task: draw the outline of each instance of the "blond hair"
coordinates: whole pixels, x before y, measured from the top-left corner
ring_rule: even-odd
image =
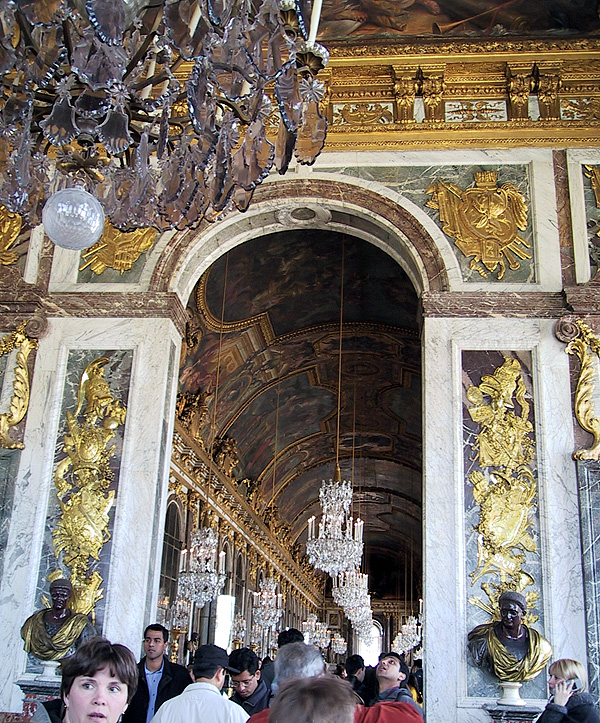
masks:
[[[581,692],[586,690],[588,685],[588,678],[586,669],[582,663],[573,659],[560,659],[555,661],[550,665],[549,670],[550,674],[568,681],[574,678],[579,678],[580,684],[576,692]]]

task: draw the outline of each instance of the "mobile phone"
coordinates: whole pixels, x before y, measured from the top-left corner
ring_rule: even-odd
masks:
[[[573,682],[573,685],[572,692],[575,692],[581,689],[582,685],[580,680],[576,677],[571,679],[570,679],[566,682],[568,683]]]

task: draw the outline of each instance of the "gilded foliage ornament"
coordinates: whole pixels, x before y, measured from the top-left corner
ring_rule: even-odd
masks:
[[[0,204],[0,265],[9,265],[15,263],[18,258],[18,254],[11,248],[14,244],[20,234],[22,223],[22,219],[20,215],[11,212]]]
[[[507,263],[511,270],[520,269],[520,260],[531,260],[531,254],[524,249],[530,248],[529,243],[517,233],[527,228],[528,211],[524,197],[515,185],[507,183],[497,187],[497,171],[483,171],[474,175],[476,185],[463,190],[453,183],[440,181],[428,187],[427,193],[433,195],[426,205],[439,211],[443,232],[455,239],[455,244],[466,257],[471,257],[470,268],[475,270],[486,279],[489,272],[495,272],[498,268],[497,279],[501,280],[505,275]]]
[[[27,364],[29,355],[38,345],[37,340],[28,338],[25,332],[26,321],[10,334],[0,339],[0,356],[8,353],[14,349],[18,348],[14,373],[13,391],[8,412],[0,414],[0,448],[11,449],[23,449],[23,443],[13,440],[9,435],[10,429],[22,421],[28,409],[30,396],[29,374]]]
[[[527,553],[537,553],[537,544],[530,530],[535,506],[536,488],[534,475],[529,465],[535,450],[532,434],[533,426],[529,418],[530,406],[526,399],[526,390],[519,361],[505,356],[503,364],[490,375],[483,375],[480,385],[467,388],[466,396],[473,406],[469,408],[470,417],[481,426],[473,446],[479,467],[469,475],[475,501],[479,508],[479,521],[475,528],[478,534],[478,556],[477,567],[470,575],[472,584],[487,574],[493,576],[494,582],[484,582],[481,586],[491,600],[489,605],[477,597],[471,597],[469,601],[490,613],[497,608],[497,600],[501,592],[510,589],[521,592],[535,581],[523,568]],[[526,596],[531,604],[539,594],[531,590]],[[528,622],[534,622],[531,615]]]
[[[596,417],[593,399],[597,379],[598,357],[600,353],[600,341],[583,321],[577,319],[575,323],[580,334],[568,343],[565,350],[568,354],[575,355],[579,358],[581,366],[576,388],[574,402],[575,415],[580,426],[586,431],[593,435],[593,445],[587,449],[579,449],[573,453],[573,458],[580,460],[600,460],[600,418]]]
[[[107,358],[101,357],[89,363],[80,379],[75,413],[66,412],[67,432],[64,437],[64,451],[67,455],[58,463],[54,478],[61,511],[61,516],[53,533],[54,552],[57,558],[63,552],[63,563],[71,569],[70,579],[73,586],[72,607],[74,611],[87,614],[92,612],[96,603],[102,596],[101,585],[103,581],[97,570],[89,572],[90,561],[98,560],[103,547],[110,537],[108,530],[110,510],[114,503],[115,491],[108,488],[114,476],[109,463],[115,452],[115,445],[108,446],[118,427],[125,423],[126,411],[120,400],[115,400],[104,374],[104,367],[108,362]]]

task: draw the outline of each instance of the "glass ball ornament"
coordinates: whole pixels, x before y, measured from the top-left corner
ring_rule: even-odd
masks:
[[[103,233],[105,222],[105,214],[102,206],[96,198],[84,189],[75,187],[63,189],[55,193],[46,201],[42,213],[42,220],[45,232],[56,245],[70,250],[84,250],[96,243]]]

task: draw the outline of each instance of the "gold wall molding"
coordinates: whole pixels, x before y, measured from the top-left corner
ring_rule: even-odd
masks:
[[[11,428],[20,423],[24,418],[28,409],[30,397],[30,388],[28,366],[28,359],[32,350],[37,348],[38,344],[37,340],[28,337],[25,333],[26,322],[22,322],[14,331],[0,339],[0,356],[10,353],[13,349],[18,348],[14,371],[13,393],[11,399],[8,412],[0,414],[0,448],[11,449],[24,449],[23,443],[12,439],[9,433]]]
[[[66,412],[67,432],[64,436],[63,451],[67,454],[57,465],[54,478],[61,515],[52,534],[55,557],[60,558],[61,552],[63,564],[71,570],[70,580],[73,587],[71,606],[74,611],[85,614],[93,613],[96,602],[103,597],[102,578],[97,570],[89,571],[90,562],[99,560],[102,548],[109,539],[109,513],[114,503],[115,491],[108,489],[113,477],[110,461],[115,452],[115,445],[107,446],[115,436],[117,428],[125,423],[126,410],[121,401],[114,398],[104,374],[104,366],[110,361],[105,357],[99,357],[88,364],[79,381],[76,410]]]
[[[469,415],[480,426],[473,447],[478,468],[470,473],[469,480],[473,486],[474,501],[479,507],[479,521],[476,525],[478,552],[477,567],[469,575],[472,585],[486,575],[481,587],[490,600],[486,603],[478,596],[469,597],[470,603],[493,615],[497,609],[497,601],[500,594],[509,589],[524,593],[531,609],[539,596],[539,591],[526,589],[534,584],[534,578],[523,569],[528,553],[537,553],[537,545],[531,533],[532,518],[535,507],[536,483],[530,464],[534,454],[533,425],[529,418],[530,410],[520,364],[517,359],[504,356],[504,362],[489,375],[482,375],[481,384],[467,388],[466,396],[471,405],[468,409]],[[536,618],[529,612],[527,622],[535,622]]]

